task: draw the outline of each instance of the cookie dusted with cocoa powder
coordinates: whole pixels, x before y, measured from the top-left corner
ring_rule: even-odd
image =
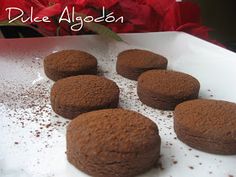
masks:
[[[108,109],[106,110],[102,110],[81,114],[68,125],[66,139],[67,137],[67,157],[69,162],[82,171],[94,177],[132,177],[144,172],[155,166],[159,159],[160,153],[160,148],[161,140],[159,134],[157,125],[149,119],[138,113],[132,111],[121,109]]]
[[[83,51],[75,50],[64,50],[48,55],[44,60],[44,70],[47,77],[54,81],[56,81],[60,79],[72,76],[87,74],[89,75],[92,74],[96,75],[97,73],[97,61],[95,57],[90,54]]]
[[[163,110],[174,110],[175,106],[184,101],[198,98],[199,91],[200,87],[200,84],[197,79],[187,74],[179,72],[163,70],[152,70],[144,73],[139,77],[138,81],[137,92],[140,99],[143,103],[151,107]]]
[[[119,89],[115,82],[105,78],[106,77],[101,77],[93,75],[81,75],[79,76],[74,76],[62,79],[56,82],[51,89],[51,93],[50,97],[52,108],[55,112],[63,117],[67,118],[72,119],[82,113],[87,112],[94,110],[109,108],[113,108],[117,107],[119,100]]]
[[[236,104],[224,101],[203,99],[194,100],[185,102],[180,104],[175,108],[174,115],[174,128],[178,138],[182,141],[188,145],[192,147],[206,152],[218,154],[226,154],[224,155],[236,154]]]
[[[130,49],[132,50],[127,50],[120,53],[117,58],[117,62],[116,67],[117,73],[121,75],[126,78],[133,80],[137,80],[140,75],[144,72],[148,70],[157,69],[165,69],[167,68],[167,64],[168,62],[166,58],[162,56],[152,52],[144,50],[136,49]]]

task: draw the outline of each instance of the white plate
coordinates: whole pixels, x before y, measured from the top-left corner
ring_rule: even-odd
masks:
[[[147,116],[158,124],[162,141],[161,150],[162,158],[161,156],[162,169],[154,169],[147,173],[142,175],[144,177],[154,177],[158,176],[167,177],[203,177],[207,176],[224,177],[236,176],[236,156],[223,156],[210,154],[195,150],[190,148],[175,138],[176,136],[173,130],[172,112],[162,112],[143,105],[138,99],[136,93],[136,82],[127,80],[116,74],[115,69],[115,62],[117,54],[121,51],[130,48],[141,48],[148,49],[166,56],[169,60],[169,68],[189,73],[199,79],[201,83],[201,87],[200,96],[206,98],[221,99],[236,102],[236,54],[186,34],[185,33],[167,33],[127,34],[122,35],[128,44],[105,40],[100,37],[96,36],[62,37],[29,39],[4,39],[0,40],[0,152],[0,177],[85,177],[87,176],[75,168],[67,162],[65,151],[66,151],[65,132],[68,121],[55,115],[50,108],[49,97],[50,88],[53,82],[48,80],[44,75],[42,61],[47,54],[64,49],[80,49],[91,53],[97,57],[99,62],[100,74],[115,80],[120,87],[121,91],[120,106],[126,108],[138,111]]]

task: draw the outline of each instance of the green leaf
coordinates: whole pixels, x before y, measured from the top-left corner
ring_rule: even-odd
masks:
[[[109,28],[105,26],[98,23],[92,22],[90,23],[84,23],[85,28],[86,28],[102,36],[113,39],[120,42],[125,42],[118,34],[114,32]],[[82,16],[80,17],[84,18],[87,16],[84,14],[80,13],[76,13],[75,12],[76,16]]]
[[[56,31],[56,35],[59,36],[60,36],[60,32],[61,28],[62,27],[58,26]]]
[[[92,22],[90,23],[85,23],[85,27],[90,30],[102,36],[106,37],[111,38],[117,41],[124,42],[124,40],[116,33],[112,31],[112,30],[105,26],[97,23]]]
[[[0,21],[0,26],[30,26],[28,25],[23,23],[19,21],[15,21],[11,23],[8,22],[10,21],[2,21],[1,23]]]

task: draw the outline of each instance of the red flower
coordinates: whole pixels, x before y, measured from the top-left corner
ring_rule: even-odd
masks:
[[[24,12],[28,15],[30,15],[30,11],[32,6],[34,9],[34,16],[37,17],[41,18],[45,16],[51,17],[57,15],[59,15],[62,11],[61,5],[59,1],[57,0],[30,0],[32,1],[25,0]]]
[[[190,2],[179,2],[178,5],[179,5],[179,9],[181,16],[181,24],[190,23],[190,22],[192,23],[196,23],[201,24],[201,20],[200,9],[198,5],[194,3]]]
[[[90,7],[97,8],[101,9],[102,7],[109,8],[116,4],[119,0],[63,0],[60,2],[64,5],[62,6],[75,5],[83,7]]]
[[[201,37],[203,39],[207,39],[205,40],[209,39],[209,28],[208,28],[204,26],[202,26],[196,23],[188,23],[184,24],[180,26],[175,30],[177,31],[181,31],[194,35],[198,37]]]
[[[30,16],[31,7],[34,7],[34,16],[41,18],[45,16],[51,17],[51,23],[38,23],[36,24],[39,30],[45,32],[50,35],[55,35],[59,31],[60,35],[70,34],[71,35],[79,33],[70,31],[70,24],[64,23],[59,24],[57,20],[65,7],[68,7],[70,12],[74,6],[76,11],[75,12],[93,16],[95,18],[101,15],[102,7],[105,7],[107,13],[114,12],[113,15],[117,18],[123,15],[124,19],[124,23],[111,23],[103,24],[117,32],[142,32],[165,31],[183,31],[204,39],[212,41],[209,36],[209,28],[201,25],[199,5],[189,2],[176,2],[176,0],[105,0],[0,0],[1,5],[0,8],[0,20],[4,20],[7,19],[7,14],[4,8],[11,7],[18,7],[25,11],[25,17]],[[18,15],[15,11],[13,15]],[[81,32],[89,32],[84,30]]]
[[[174,2],[176,3],[171,3],[167,9],[166,9],[165,13],[163,13],[161,21],[160,31],[175,31],[179,24],[180,23],[181,15],[179,11],[179,8],[178,3]]]
[[[6,10],[6,8],[13,7],[17,7],[23,9],[24,7],[24,3],[21,3],[24,1],[20,0],[19,1],[13,0],[15,1],[11,0],[12,1],[6,0],[0,0],[0,21],[2,21],[8,19],[8,14]],[[15,16],[19,14],[19,12],[14,11],[12,15],[13,16]]]
[[[28,16],[30,16],[30,12],[32,6],[34,10],[34,12],[33,17],[37,17],[40,19],[44,17],[44,16],[53,17],[58,15],[62,12],[62,8],[59,0],[30,0],[32,1],[25,0],[24,5],[25,3],[24,10],[25,14]],[[38,27],[39,31],[43,32],[44,34],[51,35],[56,35],[59,24],[54,21],[55,20],[51,18],[50,21],[52,22],[48,23],[43,23],[45,22],[37,23],[32,23]]]
[[[176,4],[176,0],[146,0],[146,3],[156,11],[156,13],[160,15],[160,16],[164,16],[169,12],[170,12],[169,10],[172,6]]]
[[[85,1],[85,5],[86,3],[87,5],[99,8],[106,7],[104,8],[109,8],[114,5],[119,1],[117,0],[89,0]]]
[[[111,28],[114,32],[125,33],[129,33],[131,31],[135,31],[135,29],[134,25],[133,25],[129,23],[123,23],[125,24],[118,23],[114,23],[112,24],[108,24],[107,27]]]
[[[217,41],[212,39],[211,38],[209,35],[209,32],[213,30],[209,28],[196,23],[187,23],[185,24],[180,26],[175,30],[178,31],[182,31],[195,36],[210,42],[220,46],[222,47],[226,47]]]
[[[160,20],[158,15],[156,15],[154,10],[153,9],[153,8],[146,4],[146,2],[138,0],[134,1],[120,0],[118,4],[109,9],[110,12],[114,12],[114,13],[117,18],[121,16],[125,17],[124,18],[124,23],[122,24],[116,24],[118,23],[110,24],[106,25],[110,27],[111,27],[113,31],[118,32],[141,32],[152,31],[156,31],[156,29],[159,29]]]

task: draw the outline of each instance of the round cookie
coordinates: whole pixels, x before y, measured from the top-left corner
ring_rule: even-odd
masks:
[[[132,111],[121,109],[106,109],[82,114],[76,118],[68,125],[66,139],[67,137],[67,157],[69,162],[82,171],[92,176],[97,177],[133,177],[148,170],[157,164],[160,154],[160,148],[161,140],[159,134],[157,125],[149,119],[138,113]]]
[[[143,103],[151,107],[163,110],[173,110],[176,105],[184,101],[198,98],[199,91],[200,87],[200,84],[197,79],[187,74],[179,72],[163,70],[151,70],[144,73],[139,77],[138,81],[137,92],[140,99]]]
[[[97,61],[95,57],[83,51],[75,50],[64,50],[48,55],[44,60],[44,70],[47,77],[54,81],[56,81],[60,79],[72,76],[80,75],[84,74],[88,74],[88,75],[92,74],[96,75],[97,73]]]
[[[228,155],[232,154],[236,154],[236,104],[224,101],[212,100],[199,99],[185,102],[180,104],[175,108],[174,115],[174,128],[178,138],[185,143],[190,146],[197,149],[207,152],[211,153]]]
[[[167,68],[167,64],[168,62],[166,58],[162,56],[152,52],[144,50],[136,49],[130,49],[132,50],[127,50],[120,53],[117,58],[117,62],[116,67],[117,73],[121,75],[126,78],[133,80],[137,80],[140,75],[144,72],[148,70],[157,69],[165,69]]]
[[[93,75],[81,75],[79,76],[74,76],[62,79],[56,82],[51,89],[51,93],[50,97],[52,108],[55,112],[63,117],[67,118],[72,119],[82,113],[87,112],[94,110],[108,108],[113,108],[117,107],[119,100],[119,89],[115,82],[105,78],[106,77],[101,77]]]

